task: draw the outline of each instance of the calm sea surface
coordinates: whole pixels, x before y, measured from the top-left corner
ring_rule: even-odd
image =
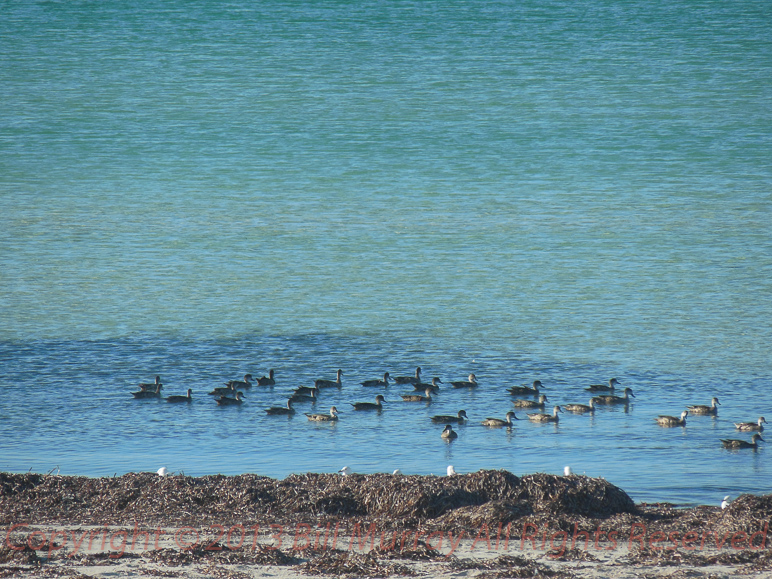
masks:
[[[772,414],[772,4],[766,0],[650,3],[524,1],[134,2],[0,2],[0,469],[98,476],[160,468],[192,475],[251,472],[277,477],[305,471],[393,471],[421,474],[503,467],[516,473],[573,471],[608,478],[637,500],[716,504],[725,494],[772,492],[771,448],[731,453],[721,448],[720,438],[749,438],[732,424]],[[484,428],[479,421],[511,410],[510,386],[542,380],[551,404],[589,401],[584,388],[615,376],[635,392],[635,403],[585,416],[563,415],[558,426],[521,422],[511,431]],[[475,373],[481,385],[475,392],[444,389],[431,405],[401,402],[399,385],[388,387],[382,414],[354,412],[348,403],[373,399],[378,392],[358,385],[364,379],[409,374],[418,366],[447,382]],[[283,404],[290,389],[333,374],[343,368],[343,389],[325,392],[315,410],[342,409],[339,423],[312,424],[300,412],[293,418],[265,416],[264,408]],[[220,409],[206,392],[248,372],[260,376],[276,368],[277,386],[247,391],[244,406]],[[653,420],[715,397],[721,399],[719,417],[689,417],[685,428],[661,429]],[[193,388],[192,405],[133,400],[129,392],[160,374],[168,396]],[[428,417],[466,409],[470,420],[447,445]]]

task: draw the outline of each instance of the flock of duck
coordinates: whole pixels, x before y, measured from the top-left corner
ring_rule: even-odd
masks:
[[[538,423],[559,423],[559,413],[566,411],[577,414],[593,414],[599,405],[627,405],[635,396],[631,388],[624,388],[622,397],[615,394],[616,387],[621,385],[618,379],[612,377],[607,384],[592,385],[584,389],[593,394],[587,405],[572,403],[554,406],[551,413],[544,413],[548,399],[540,390],[544,387],[538,379],[533,382],[532,387],[516,386],[507,390],[511,395],[533,397],[537,400],[522,398],[515,399],[513,404],[516,409],[535,411],[526,413],[528,420]],[[360,384],[364,387],[388,387],[391,382],[400,385],[413,387],[414,392],[401,395],[402,400],[408,402],[431,402],[443,382],[436,376],[428,383],[421,382],[421,367],[417,367],[414,376],[392,376],[386,371],[381,379],[366,380]],[[243,390],[256,386],[272,386],[276,384],[275,373],[272,368],[267,376],[255,379],[251,374],[246,374],[243,380],[232,380],[210,392],[219,406],[240,405],[244,400]],[[327,388],[341,388],[343,371],[338,369],[335,380],[316,379],[313,387],[297,387],[284,405],[265,409],[267,415],[295,415],[293,403],[306,402],[316,403],[320,390]],[[713,397],[710,405],[691,405],[678,416],[659,415],[655,420],[662,427],[685,427],[687,415],[717,416],[719,403],[718,397]],[[730,449],[757,448],[766,422],[763,416],[755,422],[735,423],[736,430],[743,432],[753,432],[750,442],[742,439],[721,439],[722,446]],[[446,440],[453,440],[459,437],[452,425],[465,423],[469,419],[465,410],[461,410],[455,415],[439,415],[431,417],[431,422],[447,424],[440,436]],[[132,393],[136,399],[160,398],[163,385],[157,375],[154,383],[140,383],[138,391]],[[488,427],[514,427],[514,420],[520,420],[514,411],[509,411],[504,418],[486,418],[481,424]],[[386,398],[379,393],[373,402],[362,402],[350,403],[355,411],[381,411]],[[305,413],[309,421],[320,422],[337,421],[339,417],[337,406],[331,406],[329,413]],[[479,386],[475,374],[470,374],[467,380],[449,382],[450,386],[456,389],[470,389]],[[192,390],[188,389],[187,394],[165,397],[166,401],[171,403],[192,402]]]

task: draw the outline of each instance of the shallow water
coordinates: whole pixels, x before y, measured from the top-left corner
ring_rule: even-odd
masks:
[[[766,450],[733,453],[722,450],[718,439],[736,436],[732,421],[754,420],[770,406],[772,319],[772,160],[770,6],[764,2],[611,6],[552,2],[438,4],[408,2],[242,5],[201,2],[190,4],[11,3],[0,25],[0,380],[0,469],[94,475],[167,467],[188,474],[255,472],[275,476],[304,471],[392,471],[423,473],[505,467],[516,473],[573,471],[607,478],[639,501],[716,502],[726,494],[769,491]],[[584,387],[616,376],[637,395],[629,410],[603,409],[595,417],[564,415],[558,427],[519,423],[513,432],[485,430],[478,421],[510,410],[508,386],[542,380],[552,403],[588,402]],[[384,373],[411,374],[417,365],[447,381],[475,372],[482,384],[477,392],[444,391],[430,407],[399,402],[392,386],[382,415],[348,412],[348,403],[375,397],[357,383]],[[342,367],[345,387],[323,399],[344,411],[338,425],[264,416],[292,387],[333,375]],[[250,391],[243,408],[217,408],[205,393],[223,381],[276,368],[278,384],[272,391]],[[660,429],[652,420],[659,414],[677,414],[689,403],[707,404],[713,395],[722,401],[719,418],[690,417],[686,429]],[[130,390],[160,373],[168,395],[194,389],[191,406],[132,400]],[[427,417],[463,409],[473,418],[447,446]]]

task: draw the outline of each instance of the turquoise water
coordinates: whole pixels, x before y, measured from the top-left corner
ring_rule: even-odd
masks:
[[[728,453],[717,440],[738,436],[731,422],[753,420],[770,409],[772,307],[772,6],[767,2],[582,2],[267,2],[258,3],[0,2],[0,470],[96,475],[166,467],[189,474],[255,472],[272,476],[315,470],[442,472],[449,463],[462,472],[483,468],[559,472],[565,467],[610,479],[641,501],[713,502],[741,492],[769,492],[768,451]],[[484,430],[478,420],[505,414],[512,406],[505,387],[542,380],[552,403],[588,402],[583,388],[613,376],[636,392],[628,412],[606,409],[594,418],[565,415],[558,427],[520,423],[513,432]],[[375,397],[357,383],[389,372],[409,375],[418,365],[447,382],[476,372],[482,386],[475,393],[444,391],[430,408],[398,402],[398,386],[387,391],[387,408],[379,417],[346,411],[348,403]],[[344,412],[338,425],[263,416],[293,388],[333,374],[342,367],[345,386],[318,405],[338,404]],[[243,408],[218,409],[205,393],[223,381],[277,369],[274,391],[249,391]],[[129,391],[160,373],[169,395],[193,388],[196,401],[188,407],[132,400]],[[660,429],[652,420],[714,397],[723,403],[718,418],[690,417],[686,429]],[[427,417],[463,409],[473,418],[447,446]]]

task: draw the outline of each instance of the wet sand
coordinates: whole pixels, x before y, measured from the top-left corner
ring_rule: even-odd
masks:
[[[772,512],[772,495],[738,497],[724,510],[715,505],[681,509],[668,504],[635,504],[624,491],[602,479],[536,474],[519,477],[505,471],[484,471],[452,477],[306,474],[276,480],[255,475],[192,477],[134,473],[112,478],[96,478],[0,473],[0,515],[4,542],[0,548],[0,577],[275,577],[285,579],[314,575],[357,577],[444,576],[485,578],[514,577],[719,577],[740,574],[772,578],[772,559],[767,534]]]

